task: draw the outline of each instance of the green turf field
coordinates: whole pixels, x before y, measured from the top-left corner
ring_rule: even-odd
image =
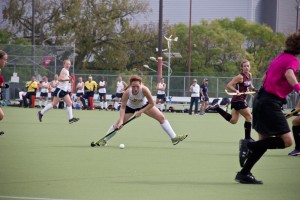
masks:
[[[173,147],[169,138],[163,131],[158,123],[144,115],[128,124],[110,141],[109,146],[102,148],[91,148],[90,143],[105,134],[108,128],[118,118],[118,111],[83,111],[75,110],[73,115],[80,118],[79,122],[69,125],[66,110],[53,110],[44,115],[42,123],[38,122],[36,115],[38,109],[11,108],[4,106],[5,119],[0,122],[0,129],[5,131],[4,135],[0,136],[0,199],[73,199],[92,200],[96,199],[115,200],[200,200],[300,200],[300,157],[290,157],[286,154],[293,149],[275,150],[268,151],[252,170],[257,179],[264,181],[264,185],[244,185],[236,183],[234,179],[236,172],[240,170],[238,159],[238,142],[243,136],[243,119],[236,125],[229,124],[218,115],[210,113],[204,116],[191,116],[180,113],[165,113],[176,132],[180,134],[189,133],[188,139]],[[119,143],[125,143],[125,149],[119,149]],[[258,138],[253,130],[253,138]]]

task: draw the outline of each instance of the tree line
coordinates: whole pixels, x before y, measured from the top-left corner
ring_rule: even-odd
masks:
[[[31,44],[32,31],[36,34],[35,41],[37,45],[59,45],[76,44],[76,70],[102,70],[122,72],[130,72],[138,70],[143,70],[145,75],[148,71],[141,66],[147,64],[154,69],[157,63],[150,61],[149,57],[156,57],[158,44],[158,24],[134,24],[135,17],[145,15],[151,10],[146,2],[138,0],[112,0],[108,1],[100,0],[51,0],[47,1],[35,0],[35,11],[34,16],[35,24],[33,31],[32,27],[32,0],[10,0],[7,7],[3,8],[3,18],[7,23],[7,27],[0,31],[0,44]],[[253,77],[261,77],[266,70],[271,59],[284,49],[285,36],[281,33],[274,33],[271,28],[264,25],[247,21],[241,17],[231,20],[226,18],[210,21],[202,20],[192,26],[191,36],[192,40],[191,51],[191,74],[204,76],[230,76],[239,72],[239,62],[244,58],[251,60]],[[187,73],[189,28],[186,24],[179,24],[171,25],[165,22],[163,31],[166,36],[172,35],[180,39],[176,42],[172,42],[172,52],[179,52],[183,57],[171,59],[172,74],[183,75]],[[167,41],[163,39],[163,48],[167,48]],[[167,57],[162,58],[167,61]]]

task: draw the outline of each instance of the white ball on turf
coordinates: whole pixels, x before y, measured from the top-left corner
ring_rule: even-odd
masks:
[[[124,144],[120,144],[119,147],[120,149],[124,149],[125,147],[125,145]]]

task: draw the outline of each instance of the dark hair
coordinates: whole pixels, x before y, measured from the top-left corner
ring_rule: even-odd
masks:
[[[6,55],[8,54],[4,51],[2,50],[0,50],[0,51],[0,59],[1,59]]]
[[[293,33],[288,36],[285,42],[286,51],[288,51],[294,54],[300,54],[300,28],[298,31]]]
[[[140,83],[142,82],[142,78],[137,75],[134,75],[130,77],[130,83],[137,81]]]

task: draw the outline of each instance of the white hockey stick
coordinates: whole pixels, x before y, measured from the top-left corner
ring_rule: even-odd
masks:
[[[254,94],[257,92],[253,91],[250,91],[246,92],[242,92],[238,94],[240,95],[247,94]],[[236,92],[228,92],[226,88],[225,91],[228,95],[238,95]]]

